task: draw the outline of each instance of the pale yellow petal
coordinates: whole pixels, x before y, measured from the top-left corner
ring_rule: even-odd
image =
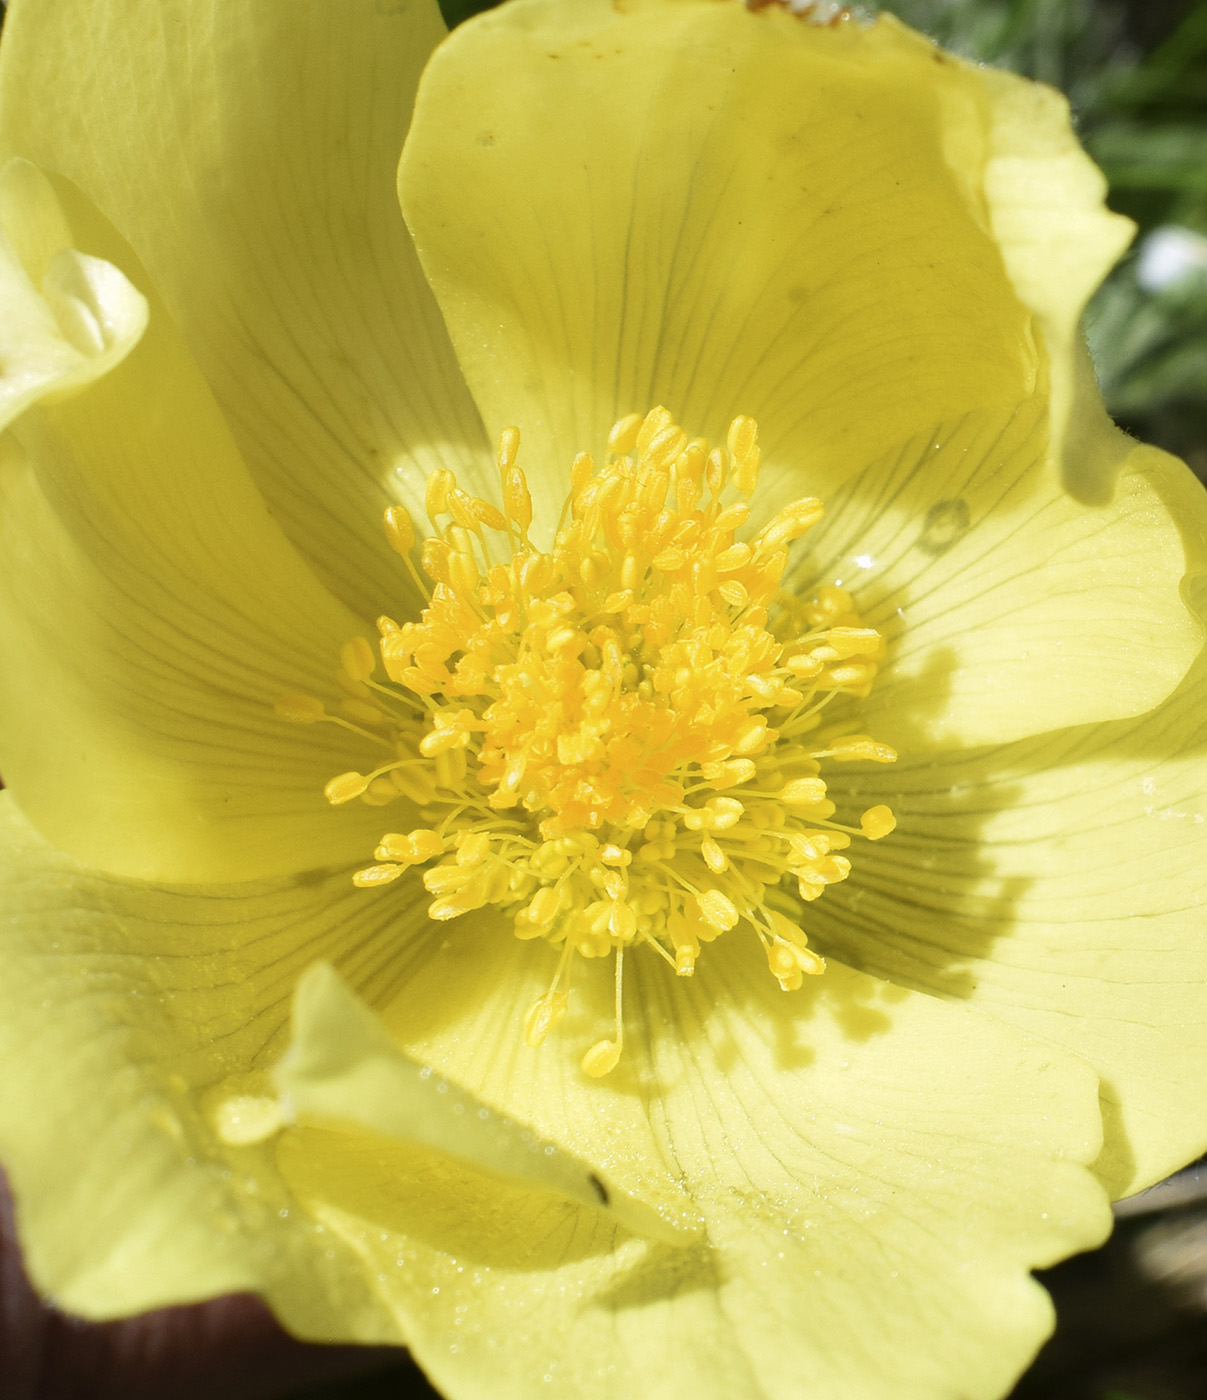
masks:
[[[213,0],[18,1],[10,7],[0,65],[0,154],[21,154],[74,179],[110,217],[140,255],[198,361],[257,482],[284,530],[341,599],[371,616],[398,604],[392,557],[380,528],[382,507],[395,499],[421,500],[424,478],[433,467],[461,467],[483,449],[482,432],[396,206],[394,175],[420,70],[444,31],[435,1],[265,0],[232,6]]]
[[[987,157],[983,177],[991,227],[1018,296],[1035,315],[1051,368],[1052,457],[1062,470],[1063,482],[1078,498],[1099,503],[1109,498],[1119,460],[1102,460],[1096,440],[1109,426],[1082,344],[1081,317],[1091,295],[1133,238],[1134,224],[1105,208],[1107,180],[1076,142],[1066,98],[1052,89],[991,68],[979,71],[990,101]]]
[[[968,412],[1018,402],[1034,387],[1042,356],[990,229],[981,178],[988,151],[989,100],[976,70],[945,57],[897,24],[809,26],[776,5],[759,10],[707,0],[643,0],[617,7],[608,0],[519,0],[456,30],[427,67],[399,174],[402,206],[487,428],[520,425],[530,463],[563,475],[579,449],[600,450],[613,419],[663,402],[692,431],[720,440],[733,414],[759,420],[767,470],[826,489],[911,435]],[[546,508],[561,504],[551,483]]]
[[[34,1284],[69,1313],[102,1319],[242,1289],[262,1292],[289,1327],[307,1336],[399,1341],[395,1324],[373,1296],[358,1259],[298,1205],[274,1165],[280,1110],[268,1071],[283,1049],[293,982],[312,958],[334,958],[356,985],[374,995],[389,992],[389,957],[401,920],[354,892],[345,874],[255,886],[162,888],[118,882],[80,868],[35,836],[6,794],[0,800],[0,891],[6,916],[0,980],[0,1154],[15,1194],[24,1255]]]
[[[694,1243],[703,1224],[688,1195],[672,1190],[656,1205],[633,1196],[604,1181],[592,1161],[576,1157],[537,1137],[530,1128],[498,1113],[427,1065],[400,1052],[377,1016],[348,987],[329,964],[315,964],[300,978],[295,994],[291,1046],[274,1075],[290,1114],[303,1122],[359,1128],[446,1156],[506,1182],[606,1212],[614,1221],[632,1233],[677,1244]]]
[[[128,354],[146,329],[147,302],[118,268],[71,247],[71,231],[48,180],[28,161],[10,160],[0,172],[0,431],[40,398],[69,395],[104,374]]]
[[[1127,1194],[1160,1179],[1207,1149],[1207,1019],[1204,1015],[1207,953],[1204,918],[1207,897],[1207,663],[1200,661],[1174,698],[1140,721],[1082,727],[1017,744],[914,762],[904,755],[890,774],[847,775],[843,786],[856,805],[890,801],[899,820],[893,836],[860,851],[849,884],[833,887],[810,909],[813,945],[887,978],[971,1004],[1088,1059],[1101,1073],[1107,1139],[1099,1169],[1115,1194]]]
[[[1006,412],[970,414],[918,437],[851,479],[828,500],[825,519],[802,543],[788,586],[801,597],[836,581],[851,591],[864,621],[883,630],[888,648],[885,664],[860,712],[860,725],[908,755],[966,744],[1001,742],[1068,725],[1142,714],[1175,689],[1202,646],[1203,626],[1182,590],[1207,567],[1207,497],[1182,463],[1118,434],[1125,460],[1112,500],[1089,507],[1070,499],[1046,465],[1047,411],[1041,396]]]
[[[354,860],[372,844],[381,819],[367,810],[336,812],[321,797],[326,779],[363,761],[367,748],[325,725],[295,728],[274,715],[273,704],[285,692],[338,693],[331,678],[341,643],[365,627],[327,593],[281,532],[252,482],[204,381],[129,250],[72,186],[55,183],[79,250],[123,271],[151,304],[148,329],[126,358],[76,396],[29,408],[0,443],[0,643],[7,661],[0,676],[0,771],[30,819],[51,839],[90,863],[138,876],[191,880],[228,879]]]
[[[499,1181],[469,1168],[473,1155],[432,1157],[407,1144],[383,1073],[377,1137],[309,1128],[281,1146],[284,1175],[317,1216],[355,1248],[436,1386],[467,1400],[527,1397],[551,1384],[574,1396],[670,1400],[688,1393],[810,1400],[918,1400],[940,1394],[1000,1396],[1051,1325],[1050,1306],[1026,1271],[1100,1238],[1108,1223],[1102,1192],[1079,1164],[1093,1157],[1100,1139],[1095,1080],[1082,1064],[982,1017],[832,966],[811,992],[780,993],[754,948],[711,944],[693,980],[677,979],[651,957],[629,959],[625,1059],[606,1081],[586,1080],[576,1065],[585,1041],[608,1028],[609,970],[575,979],[576,1009],[538,1051],[524,1046],[520,1026],[526,1002],[543,990],[555,958],[484,918],[456,922],[413,968],[384,1015],[417,1058],[563,1150],[595,1161],[602,1177],[654,1205],[673,1190],[687,1192],[704,1216],[706,1237],[679,1246],[630,1234],[609,1221],[607,1210],[540,1193],[533,1180]],[[365,1071],[388,1054],[372,1036],[354,1097],[364,1113],[374,1096]]]

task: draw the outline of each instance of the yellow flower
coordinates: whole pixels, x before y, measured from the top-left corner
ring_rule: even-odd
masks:
[[[1050,1326],[1050,1305],[1027,1271],[1101,1239],[1108,1200],[1164,1176],[1204,1147],[1204,669],[1195,594],[1207,524],[1202,494],[1181,464],[1114,431],[1100,405],[1076,330],[1086,298],[1128,239],[1053,92],[946,57],[891,20],[815,25],[784,7],[713,0],[514,0],[449,39],[428,1],[16,0],[0,51],[0,408],[7,428],[0,447],[0,771],[4,771],[0,1135],[32,1277],[66,1309],[96,1318],[232,1290],[258,1290],[300,1336],[405,1342],[450,1396],[993,1396],[1005,1390]],[[546,875],[524,868],[526,905],[491,885],[470,911],[436,923],[415,874],[359,889],[353,872],[455,858],[469,842],[462,820],[428,838],[416,808],[323,801],[323,787],[406,726],[352,709],[360,729],[282,723],[335,694],[332,668],[363,687],[374,617],[417,624],[425,602],[380,524],[388,506],[396,545],[442,471],[524,532],[512,424],[543,550],[586,450],[606,476],[611,425],[664,403],[689,435],[729,444],[744,482],[757,419],[762,473],[742,545],[806,496],[825,502],[784,577],[800,608],[849,595],[827,624],[885,638],[875,683],[847,685],[845,723],[900,755],[888,766],[804,748],[777,808],[833,801],[841,825],[890,807],[899,824],[797,913],[801,978],[767,949],[714,898],[699,907],[716,936],[699,954],[663,920],[671,967],[623,921],[594,932],[606,957],[578,959],[562,1024],[532,1021],[558,964]],[[724,762],[762,762],[775,712],[744,694]],[[503,737],[475,799],[489,847],[514,795]],[[607,819],[679,798],[635,769],[608,788]],[[442,727],[453,752],[485,724],[482,675],[460,674],[466,698]],[[446,526],[426,560],[471,599],[470,545]],[[692,797],[699,866],[721,876],[736,858]],[[614,907],[644,896],[616,842],[597,878]],[[624,1053],[588,1061],[583,1051],[621,1030]],[[454,872],[429,882],[438,901],[463,889]]]

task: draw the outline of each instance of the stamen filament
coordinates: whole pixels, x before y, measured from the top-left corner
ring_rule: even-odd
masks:
[[[761,941],[771,972],[787,991],[825,968],[801,931],[807,906],[848,874],[851,837],[878,841],[894,827],[887,807],[867,808],[856,826],[839,822],[822,763],[893,762],[894,750],[855,729],[853,702],[868,692],[883,653],[883,638],[859,617],[850,594],[835,585],[795,598],[779,588],[792,545],[822,517],[822,505],[810,496],[788,503],[750,537],[741,540],[761,464],[755,423],[734,418],[723,448],[687,436],[665,408],[616,423],[603,467],[579,453],[550,548],[533,544],[534,507],[514,427],[501,433],[497,454],[501,506],[472,496],[446,470],[432,473],[424,500],[432,531],[418,550],[430,589],[414,567],[415,526],[402,506],[385,511],[386,533],[428,601],[418,621],[377,620],[385,684],[372,677],[378,658],[361,638],[344,647],[340,680],[350,708],[382,733],[331,714],[311,697],[285,697],[277,711],[295,723],[334,722],[392,752],[392,759],[368,773],[341,773],[326,786],[329,801],[410,802],[422,826],[383,837],[373,865],[353,877],[362,886],[390,883],[416,864],[440,921],[492,904],[508,916],[516,937],[549,942],[560,950],[552,983],[525,1014],[524,1039],[537,1047],[565,1015],[574,958],[614,957],[615,1031],[584,1054],[581,1069],[595,1078],[611,1071],[623,1052],[623,961],[629,945],[647,944],[681,976],[692,976],[701,947],[746,922]]]

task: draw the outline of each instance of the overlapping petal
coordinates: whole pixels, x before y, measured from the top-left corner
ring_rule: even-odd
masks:
[[[345,873],[250,887],[158,888],[110,879],[80,867],[36,835],[6,794],[0,801],[0,885],[6,910],[0,1047],[5,1069],[0,1148],[17,1202],[28,1266],[35,1284],[69,1312],[98,1319],[247,1288],[264,1292],[287,1323],[307,1335],[339,1335],[356,1340],[397,1340],[397,1334],[362,1279],[360,1267],[298,1209],[273,1164],[273,1143],[221,1142],[213,1123],[230,1100],[272,1093],[267,1070],[282,1048],[292,985],[312,957],[337,957],[357,985],[373,990],[387,974],[389,943],[380,910],[351,898]]]
[[[518,422],[552,481],[581,449],[597,449],[615,418],[665,402],[680,421],[716,441],[738,411],[759,419],[768,469],[809,475],[824,489],[912,433],[974,407],[1014,402],[1032,388],[1039,363],[1028,324],[982,216],[944,156],[948,122],[957,114],[975,146],[984,97],[970,73],[896,25],[818,29],[773,6],[758,15],[707,0],[626,5],[523,0],[455,32],[426,70],[399,175],[402,206],[488,430]]]
[[[1107,1221],[1100,1189],[1080,1166],[1098,1150],[1093,1076],[1073,1059],[977,1015],[840,970],[804,1006],[781,993],[745,949],[724,953],[687,990],[647,962],[630,981],[631,1063],[615,1085],[583,1084],[570,1039],[533,1051],[521,1043],[517,1016],[543,975],[531,952],[497,929],[463,928],[439,943],[398,925],[396,905],[354,893],[340,876],[244,888],[169,889],[115,882],[80,869],[40,839],[5,801],[2,881],[12,919],[3,989],[3,1054],[38,1069],[10,1084],[0,1142],[18,1194],[34,1279],[65,1307],[97,1317],[234,1288],[259,1288],[300,1334],[367,1340],[406,1336],[437,1379],[464,1395],[524,1394],[548,1368],[585,1394],[615,1394],[619,1376],[655,1396],[718,1372],[756,1394],[784,1393],[806,1373],[815,1395],[925,1394],[992,1343],[998,1369],[979,1367],[987,1396],[1020,1366],[1050,1323],[1050,1308],[1025,1271],[1098,1238]],[[691,1197],[707,1233],[683,1245],[631,1235],[600,1211],[389,1138],[396,1105],[383,1102],[383,1135],[314,1128],[240,1135],[234,1113],[270,1100],[291,989],[303,964],[330,957],[425,1060],[650,1201]],[[968,1351],[938,1352],[910,1337],[956,1317]],[[607,995],[588,978],[572,1034],[591,1024]],[[454,979],[461,990],[451,1017],[432,1014],[432,991]],[[894,1346],[862,1324],[876,1297]],[[484,1365],[493,1338],[509,1335],[506,1365]]]
[[[397,209],[392,182],[420,70],[444,31],[435,0],[344,0],[265,0],[234,7],[211,0],[71,0],[49,3],[12,4],[0,64],[0,156],[21,155],[74,180],[114,222],[138,253],[198,361],[258,484],[285,532],[342,600],[371,616],[391,603],[393,570],[379,522],[384,504],[419,493],[430,469],[462,466],[483,448],[481,429]]]
[[[0,454],[0,645],[24,660],[0,679],[0,758],[22,810],[0,803],[0,883],[9,917],[0,990],[0,1052],[10,1064],[0,1124],[35,1280],[65,1308],[98,1317],[234,1289],[257,1289],[301,1336],[404,1341],[458,1400],[558,1390],[585,1396],[715,1394],[862,1400],[999,1395],[1046,1334],[1051,1308],[1027,1272],[1102,1238],[1106,1195],[1145,1184],[1201,1147],[1207,1126],[1185,1088],[1207,1068],[1199,1005],[1204,664],[1190,588],[1207,557],[1207,513],[1176,465],[1113,432],[1076,356],[1075,324],[1086,294],[1124,239],[1054,97],[954,62],[897,25],[807,27],[785,10],[697,0],[520,0],[464,29],[430,61],[399,177],[402,201],[435,297],[390,199],[390,171],[441,22],[429,0],[270,0],[234,12],[209,0],[17,1],[0,64],[0,147],[48,166],[76,248],[114,268],[151,312],[73,399],[24,400]],[[583,1077],[581,1051],[613,1030],[611,965],[577,959],[570,1016],[538,1050],[523,1043],[524,1010],[548,987],[557,954],[479,912],[437,929],[412,874],[387,891],[354,890],[348,876],[383,827],[373,809],[326,807],[323,779],[364,759],[326,728],[288,729],[271,712],[282,691],[326,692],[339,646],[376,612],[417,605],[379,531],[380,510],[443,465],[478,487],[489,432],[516,421],[546,527],[576,450],[599,447],[614,418],[659,401],[714,438],[737,411],[761,420],[768,509],[808,492],[831,509],[790,584],[843,583],[891,645],[866,726],[903,750],[895,769],[843,770],[842,801],[893,806],[901,826],[809,911],[808,932],[831,966],[805,990],[785,995],[738,932],[707,946],[690,980],[636,949],[623,977],[625,1055],[606,1081]],[[46,292],[18,248],[17,302]],[[449,1076],[447,1120],[422,1106]],[[115,219],[132,251],[63,174]]]
[[[682,1245],[625,1234],[600,1213],[520,1187],[486,1183],[450,1158],[424,1160],[412,1144],[387,1147],[399,1119],[388,1076],[380,1075],[379,1140],[314,1129],[282,1150],[282,1171],[323,1222],[359,1250],[433,1381],[459,1397],[522,1397],[551,1382],[573,1395],[669,1397],[699,1393],[857,1398],[1000,1393],[1050,1324],[1047,1304],[1025,1270],[1094,1240],[1106,1225],[1100,1190],[1080,1168],[1100,1140],[1093,1079],[1078,1062],[976,1015],[835,967],[811,991],[784,995],[768,976],[757,947],[712,945],[691,983],[638,956],[626,982],[626,1060],[606,1083],[583,1081],[575,1039],[592,1036],[607,1017],[611,977],[583,975],[580,1009],[536,1052],[521,1042],[522,1011],[548,975],[527,948],[487,924],[452,927],[442,946],[429,941],[384,1017],[417,1057],[570,1152],[589,1156],[609,1183],[672,1210],[684,1191],[703,1216],[704,1235]],[[370,1119],[373,1047],[358,1079],[358,1122]]]
[[[801,550],[788,587],[803,594],[837,581],[852,592],[862,617],[887,637],[887,663],[860,709],[860,724],[907,755],[1008,740],[1070,725],[1145,713],[1176,687],[1203,646],[1203,626],[1184,589],[1207,568],[1207,499],[1182,464],[1113,430],[1117,488],[1108,502],[1090,508],[1072,499],[1045,465],[1048,403],[1039,395],[1006,411],[970,413],[911,440],[851,479],[827,503],[826,517]]]
[[[330,595],[285,538],[251,481],[208,388],[130,251],[77,191],[60,180],[56,189],[80,250],[122,270],[151,303],[147,333],[121,363],[73,397],[35,406],[20,417],[3,440],[0,462],[0,645],[9,660],[0,679],[0,728],[4,777],[28,816],[48,837],[88,862],[136,876],[197,880],[237,878],[353,860],[374,838],[376,822],[342,817],[322,801],[322,784],[361,752],[321,733],[292,729],[273,715],[272,704],[285,690],[332,690],[331,671],[341,643],[363,626]]]
[[[764,456],[763,511],[803,494],[857,498],[831,534],[848,558],[877,559],[885,532],[931,533],[936,551],[961,541],[941,567],[906,566],[870,587],[911,634],[895,670],[911,694],[884,689],[883,706],[898,709],[925,691],[928,737],[977,742],[1144,710],[1170,692],[1201,645],[1201,630],[1179,597],[1182,557],[1167,518],[1134,482],[1098,516],[1084,516],[1065,498],[1050,455],[1063,444],[1072,400],[1074,329],[1083,302],[1131,227],[1103,209],[1101,178],[1076,146],[1059,97],[1044,98],[1032,131],[1026,124],[1027,85],[990,83],[886,18],[874,26],[810,27],[774,6],[754,19],[739,6],[696,0],[626,6],[524,0],[455,34],[428,66],[399,175],[403,207],[488,428],[516,421],[528,434],[522,456],[551,484],[579,449],[598,447],[615,417],[664,401],[690,429],[718,439],[736,411],[758,419]],[[1077,417],[1077,471],[1103,489],[1129,455],[1096,400]],[[1127,600],[1120,609],[1094,606],[1101,567],[1120,570],[1108,586]],[[1162,638],[1139,669],[1131,656],[1137,634]],[[1093,682],[1066,684],[1093,651]],[[1132,549],[1153,547],[1159,566],[1128,558]],[[1025,216],[1036,200],[1045,214],[1033,227]],[[1076,278],[1057,273],[1079,259]]]
[[[104,374],[128,354],[143,333],[147,318],[147,301],[113,264],[82,254],[72,246],[72,235],[48,180],[30,162],[18,159],[6,163],[0,178],[0,430],[41,399],[72,394]]]
[[[1207,1030],[1202,1012],[1205,950],[1203,831],[1207,816],[1206,666],[1201,660],[1172,699],[1154,713],[1130,722],[1076,728],[1017,744],[952,754],[939,766],[904,756],[890,776],[870,775],[849,779],[854,802],[892,801],[901,822],[894,838],[863,854],[857,883],[832,889],[811,911],[810,930],[817,945],[881,977],[970,1003],[1088,1059],[1101,1074],[1107,1139],[1099,1170],[1116,1195],[1128,1194],[1162,1178],[1201,1150],[1207,1122],[1200,1086],[1207,1067]]]

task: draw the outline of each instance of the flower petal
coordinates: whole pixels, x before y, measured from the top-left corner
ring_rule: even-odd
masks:
[[[1113,450],[1125,461],[1112,499],[1096,508],[1076,504],[1045,467],[1046,404],[1039,396],[1009,411],[974,413],[920,436],[853,478],[832,497],[787,586],[800,596],[837,581],[852,592],[863,619],[885,633],[889,660],[860,709],[860,724],[903,753],[916,755],[955,745],[1002,742],[1064,726],[1145,713],[1177,687],[1203,645],[1203,623],[1183,598],[1183,587],[1207,569],[1207,497],[1182,463],[1117,433]]]
[[[393,177],[420,70],[444,31],[434,0],[387,4],[377,0],[263,0],[233,8],[216,0],[66,0],[54,4],[16,2],[6,23],[0,71],[0,147],[69,176],[96,201],[137,250],[201,366],[258,484],[284,529],[338,596],[370,617],[390,605],[397,586],[380,522],[383,506],[399,498],[421,501],[425,477],[434,467],[460,467],[486,444],[397,208]]]
[[[723,441],[729,418],[740,412],[758,419],[766,468],[823,491],[914,433],[978,408],[1013,404],[1032,391],[1041,362],[1030,324],[989,227],[981,179],[988,150],[989,100],[978,73],[886,18],[871,27],[808,25],[777,5],[759,9],[694,0],[587,1],[519,0],[454,31],[426,71],[399,173],[402,206],[488,429],[519,423],[531,458],[563,476],[576,451],[600,448],[614,418],[662,402],[691,430]]]
[[[1088,1059],[1102,1076],[1107,1139],[1098,1169],[1115,1195],[1129,1194],[1167,1175],[1207,1148],[1207,1110],[1201,1089],[1207,1072],[1207,1019],[1202,1015],[1207,964],[1203,914],[1207,901],[1207,665],[1201,658],[1179,691],[1157,711],[1139,720],[1078,728],[1003,747],[913,761],[905,754],[890,773],[847,776],[847,798],[861,805],[890,801],[899,820],[893,837],[861,851],[849,885],[832,887],[811,909],[810,935],[817,947],[881,977],[970,1004]]]
[[[126,358],[76,396],[27,409],[0,443],[0,644],[9,660],[0,677],[0,768],[29,818],[49,837],[87,862],[142,877],[227,879],[353,860],[373,843],[381,819],[365,808],[352,817],[327,807],[322,784],[361,751],[323,736],[329,725],[300,730],[277,718],[271,706],[285,692],[330,692],[339,645],[363,626],[324,590],[281,533],[251,481],[204,382],[130,252],[75,188],[56,178],[55,189],[80,248],[138,282],[151,307],[147,331]]]
[[[69,228],[49,182],[33,164],[19,159],[8,162],[0,172],[0,431],[40,398],[74,392],[106,373],[130,352],[144,331],[147,318],[147,302],[115,266],[72,249]]]
[[[1105,208],[1106,179],[1076,142],[1066,98],[1049,88],[998,70],[983,68],[979,72],[991,102],[984,184],[991,227],[1018,296],[1035,315],[1051,368],[1051,456],[1062,464],[1064,483],[1078,498],[1100,504],[1109,498],[1118,461],[1105,460],[1095,449],[1096,440],[1108,424],[1083,345],[1080,320],[1092,293],[1133,238],[1134,224]]]
[[[576,1067],[584,1035],[605,1019],[611,978],[584,975],[574,992],[580,1006],[537,1052],[522,1044],[523,1007],[543,990],[554,960],[487,919],[464,920],[430,943],[384,1015],[417,1057],[565,1150],[596,1162],[606,1180],[655,1205],[671,1191],[686,1191],[704,1215],[708,1238],[678,1245],[632,1236],[600,1210],[499,1181],[385,1138],[310,1129],[282,1147],[281,1169],[313,1212],[359,1252],[433,1382],[464,1399],[527,1396],[551,1383],[575,1396],[803,1395],[822,1400],[1001,1394],[1050,1326],[1050,1307],[1026,1270],[1098,1240],[1109,1225],[1102,1191],[1078,1164],[1092,1158],[1100,1140],[1095,1080],[1079,1062],[979,1016],[833,966],[816,992],[782,994],[751,949],[720,939],[688,982],[635,955],[626,976],[628,1042],[620,1065],[606,1081],[586,1080]],[[389,1136],[398,1113],[379,1047],[356,1070],[360,1122],[372,1117],[368,1067],[380,1072],[377,1124]]]
[[[684,1244],[699,1236],[701,1223],[688,1198],[682,1196],[673,1215],[605,1184],[592,1165],[536,1138],[531,1129],[498,1114],[431,1069],[401,1052],[380,1021],[328,964],[314,964],[300,980],[294,998],[294,1028],[291,1048],[275,1075],[288,1105],[304,1121],[357,1127],[451,1157],[509,1182],[608,1211],[619,1225],[646,1237]]]
[[[397,1330],[367,1288],[359,1261],[301,1210],[275,1169],[270,1066],[282,1048],[290,992],[300,969],[315,957],[336,957],[357,985],[371,992],[382,980],[398,918],[358,896],[344,874],[258,886],[165,889],[119,882],[78,867],[32,832],[7,794],[0,797],[0,879],[5,917],[3,974],[0,978],[0,1152],[13,1187],[26,1262],[36,1286],[68,1312],[100,1319],[237,1290],[262,1291],[288,1326],[305,1335],[397,1341]]]

